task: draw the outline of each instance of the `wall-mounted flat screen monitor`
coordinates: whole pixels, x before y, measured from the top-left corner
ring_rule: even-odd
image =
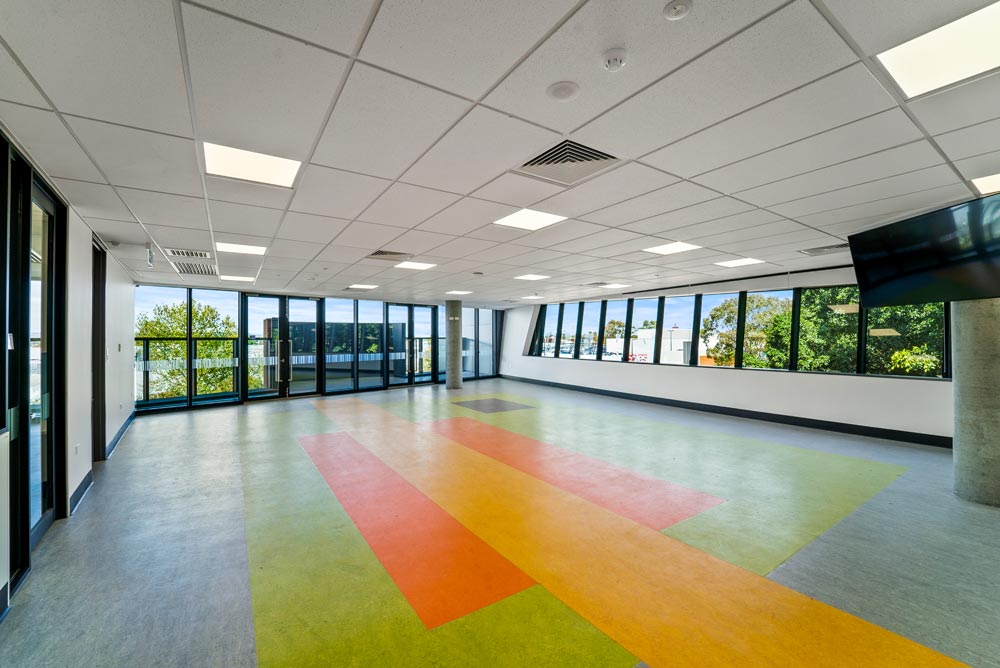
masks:
[[[1000,297],[1000,193],[848,236],[863,307],[870,307],[993,298]]]

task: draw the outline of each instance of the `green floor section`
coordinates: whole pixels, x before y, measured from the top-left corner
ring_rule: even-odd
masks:
[[[295,438],[299,435],[337,431],[336,426],[316,410],[257,415],[242,423],[244,443],[241,450],[247,542],[258,659],[261,666],[398,668],[413,667],[463,668],[477,666],[632,668],[638,660],[538,585],[460,619],[428,631],[409,606]]]
[[[414,422],[459,417],[470,417],[520,434],[724,498],[727,502],[667,529],[665,533],[734,564],[763,575],[768,573],[892,482],[905,471],[903,467],[736,436],[720,432],[580,408],[510,394],[462,395],[462,401],[494,397],[531,405],[536,409],[486,414],[460,407],[430,393],[401,402],[378,397],[377,403],[385,409]]]

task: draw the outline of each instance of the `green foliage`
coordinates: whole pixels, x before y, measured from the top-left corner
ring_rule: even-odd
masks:
[[[880,374],[921,376],[940,376],[943,372],[944,338],[944,307],[942,303],[873,308],[868,311],[868,329],[891,329],[899,332],[899,336],[869,336],[867,350],[867,373]]]
[[[905,349],[897,350],[891,354],[890,365],[891,372],[899,375],[922,376],[931,376],[940,375],[940,362],[937,356],[929,353],[926,345]]]
[[[790,351],[792,316],[792,299],[756,293],[748,293],[747,300],[743,355],[743,366],[750,368],[788,369],[790,362]]]
[[[858,312],[850,312],[852,305],[856,307],[859,302],[859,292],[856,286],[838,286],[840,287],[804,289],[801,298],[798,369],[804,371],[828,371],[851,373],[856,372],[857,350]]]
[[[619,338],[623,336],[625,331],[625,323],[620,320],[610,320],[606,323],[605,330],[605,340]]]

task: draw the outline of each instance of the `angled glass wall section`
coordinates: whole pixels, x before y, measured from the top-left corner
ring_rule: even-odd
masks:
[[[690,363],[692,340],[692,326],[694,319],[695,297],[691,296],[665,297],[661,339],[660,364],[686,365]]]
[[[793,290],[782,291],[753,292],[747,293],[744,331],[742,364],[744,368],[790,369]]]
[[[559,354],[560,357],[570,358],[574,357],[575,352],[578,321],[580,309],[580,303],[573,302],[564,304],[563,309],[562,326],[560,331]]]
[[[355,300],[346,299],[326,298],[325,303],[325,387],[327,392],[345,391],[354,389],[355,345]]]
[[[582,307],[581,320],[581,330],[579,349],[579,359],[597,360],[599,337],[601,326],[601,302],[585,302]]]
[[[653,364],[655,350],[659,299],[634,299],[629,339],[629,345],[628,362]]]
[[[734,367],[735,357],[737,338],[739,294],[735,293],[704,295],[702,301],[698,365],[703,366]]]
[[[604,336],[601,359],[607,361],[621,361],[623,357],[628,304],[628,300],[615,300],[607,302],[604,326]]]
[[[944,368],[944,306],[941,302],[908,306],[896,306],[867,309],[866,373],[890,375],[934,377],[942,377]]]
[[[855,285],[819,288],[809,288],[801,290],[798,341],[797,371],[856,373],[858,348],[858,321],[860,313],[859,290]]]
[[[384,387],[383,369],[385,351],[384,332],[384,307],[383,302],[377,301],[360,300],[357,302],[358,316],[358,387],[363,388]]]
[[[193,373],[194,401],[200,402],[238,399],[239,390],[239,293],[235,291],[193,289],[191,293],[191,342]]]
[[[189,385],[188,360],[188,310],[187,289],[181,288],[139,285],[135,290],[135,345],[136,401],[137,407],[162,407],[186,405]]]

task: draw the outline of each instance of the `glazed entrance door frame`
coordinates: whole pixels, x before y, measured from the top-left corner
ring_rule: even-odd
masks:
[[[287,396],[295,396],[318,393],[321,389],[320,384],[323,377],[324,360],[321,353],[325,326],[323,315],[323,300],[317,297],[286,297],[286,307],[284,312],[287,322],[285,365],[282,375],[287,381]],[[308,320],[301,320],[300,317],[307,317],[310,310],[313,318],[313,332],[308,332]]]
[[[241,315],[244,325],[241,329],[241,354],[246,361],[245,371],[241,376],[241,398],[245,400],[299,396],[321,392],[325,366],[322,355],[317,352],[323,349],[323,299],[244,292],[241,296]],[[311,357],[315,370],[315,380],[312,386],[304,389],[293,387],[295,359],[303,358],[302,364],[308,364],[308,351],[294,350],[289,313],[290,306],[301,305],[302,301],[313,305],[314,329],[311,333],[313,346]],[[304,336],[308,339],[310,332],[296,332],[297,340]],[[251,338],[251,332],[260,329],[262,335]],[[261,327],[255,327],[257,320],[261,320]],[[251,351],[257,356],[251,358]]]
[[[386,385],[390,387],[431,383],[437,382],[437,327],[436,306],[393,303],[385,303],[385,319],[387,326],[387,337],[386,344],[388,361],[386,375]],[[430,368],[424,371],[424,351],[430,352]],[[427,335],[417,336],[415,325],[423,332],[426,327]]]

